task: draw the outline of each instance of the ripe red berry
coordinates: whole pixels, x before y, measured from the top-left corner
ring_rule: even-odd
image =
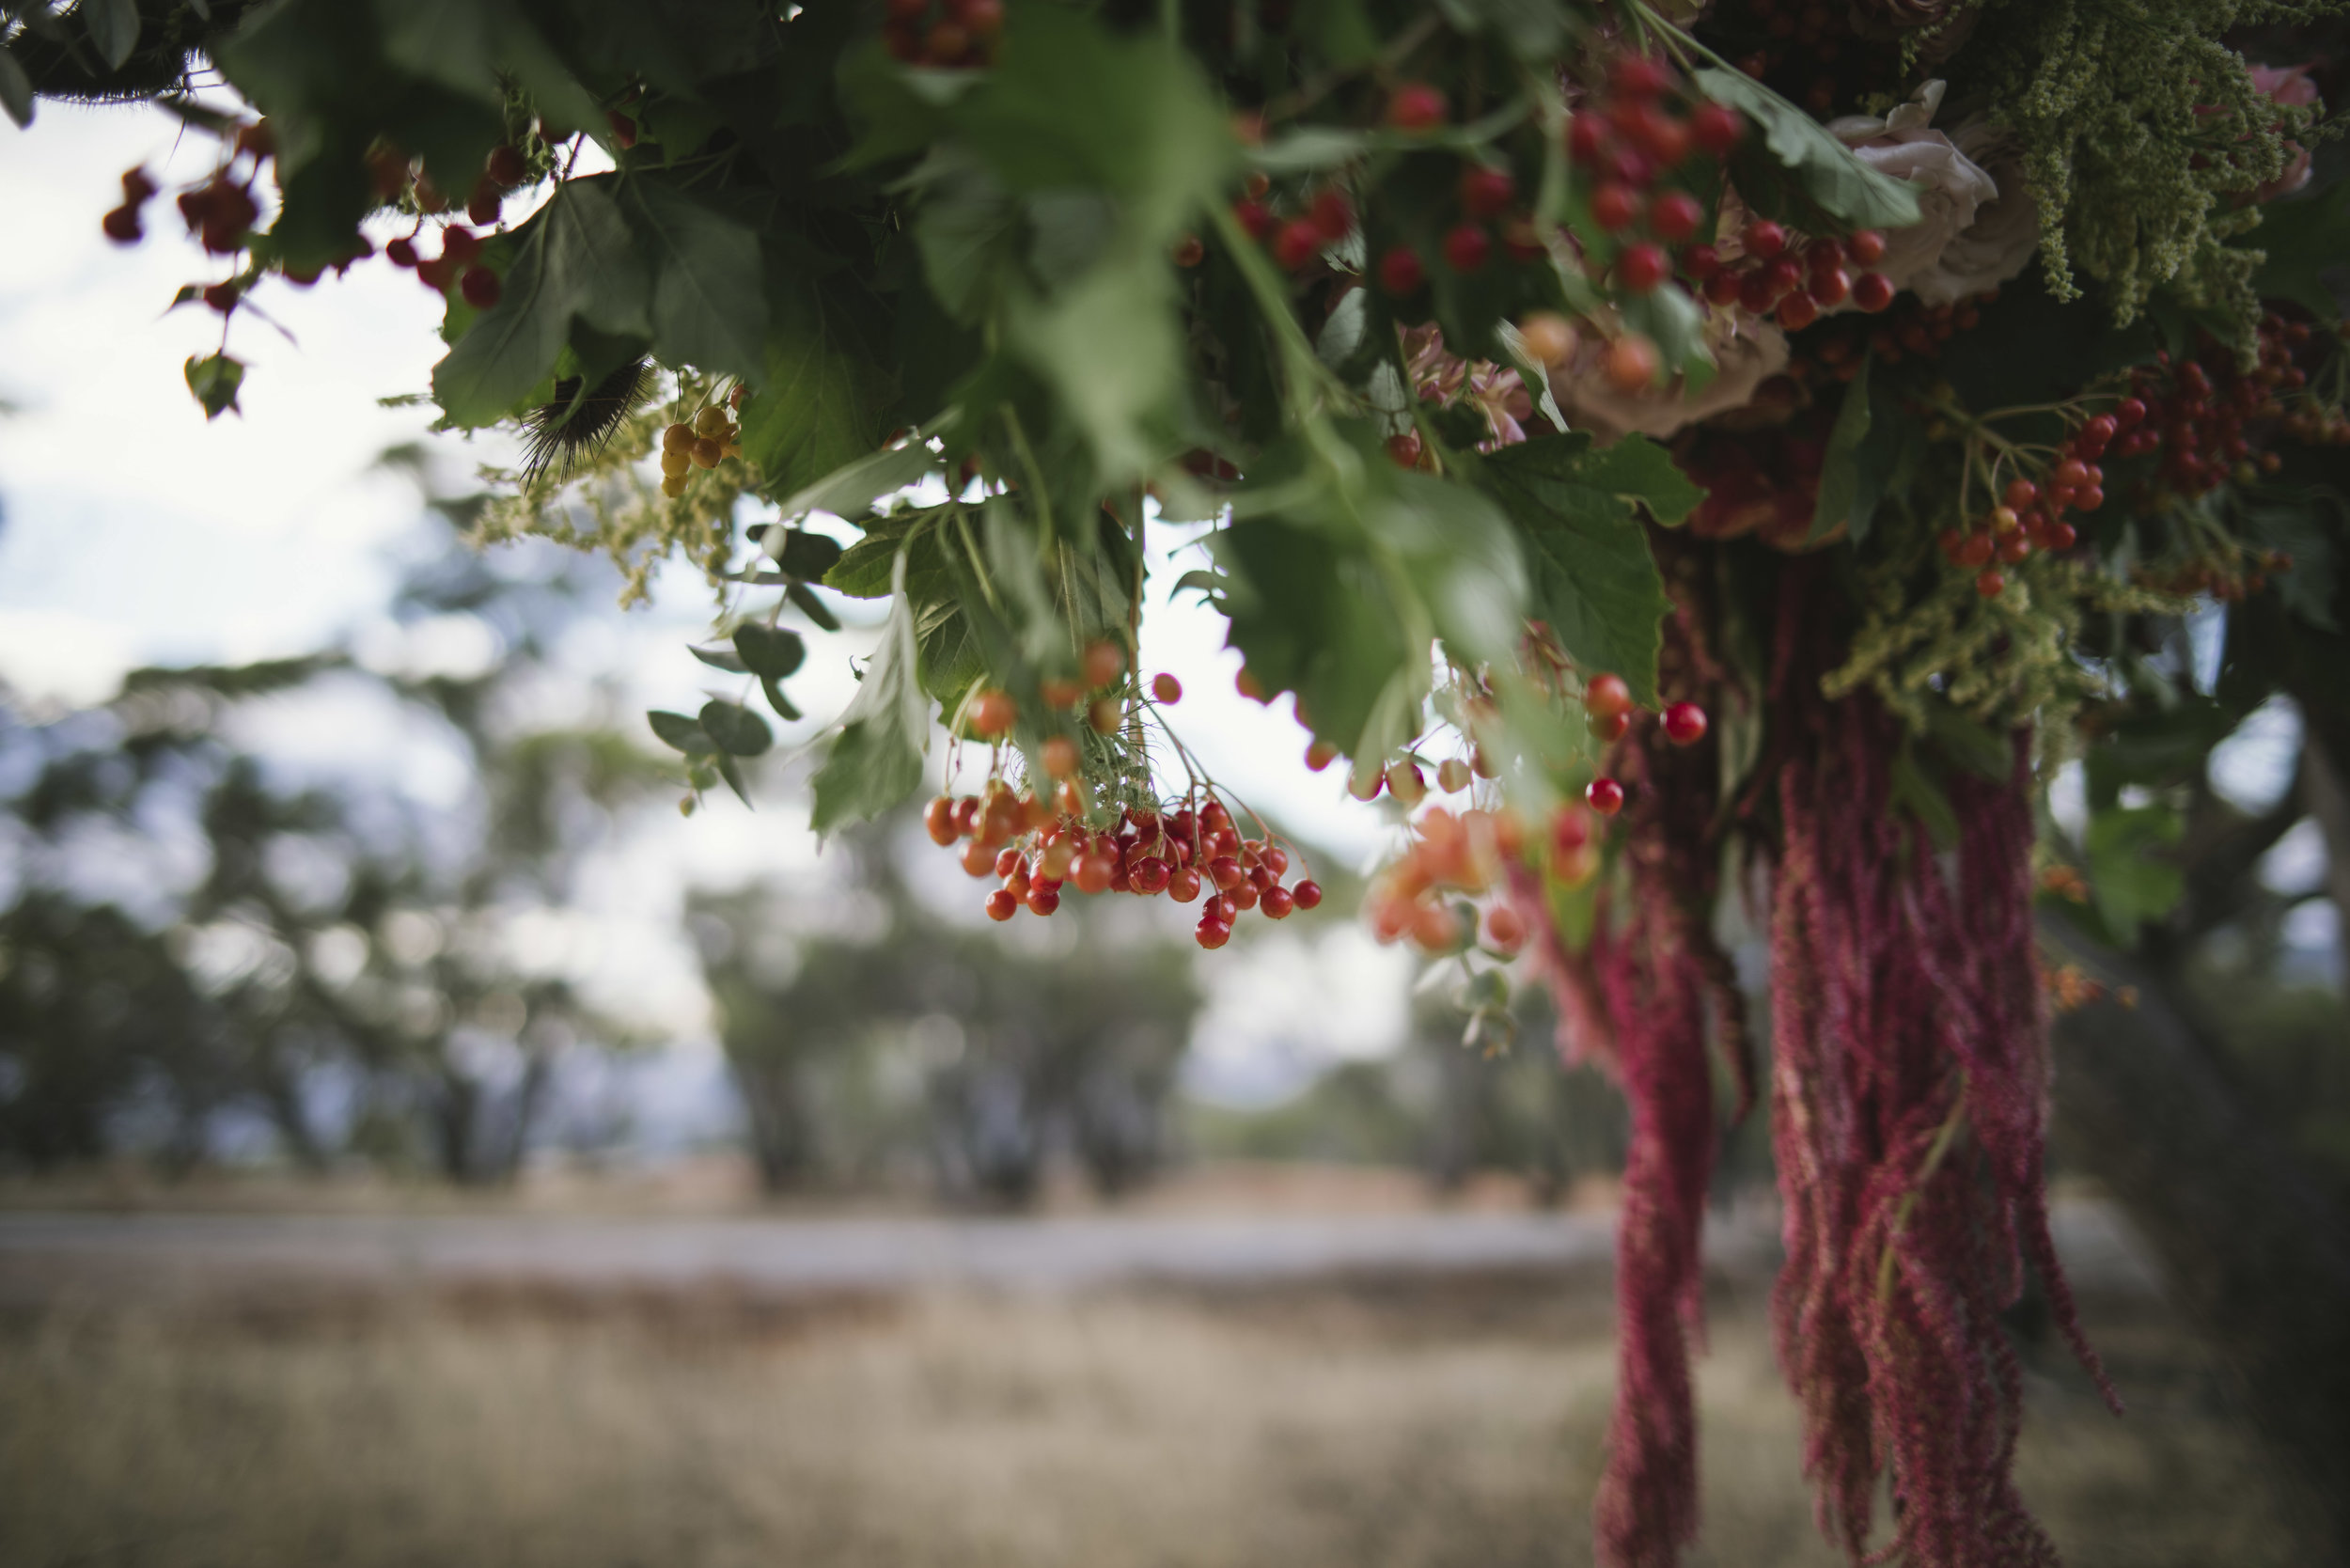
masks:
[[[1615,93],[1627,99],[1651,99],[1662,93],[1671,85],[1669,73],[1662,62],[1647,55],[1624,55],[1614,62],[1609,74],[1609,84]]]
[[[2105,499],[2105,494],[2100,486],[2092,484],[2075,493],[2072,505],[2075,509],[2083,512],[2093,512],[2101,508]]]
[[[2118,428],[2123,431],[2131,430],[2143,422],[2147,416],[2147,405],[2137,397],[2128,397],[2122,400],[2116,406],[2114,413]]]
[[[1717,157],[1725,155],[1735,147],[1743,133],[1743,119],[1737,111],[1722,104],[1708,102],[1699,106],[1692,114],[1689,123],[1691,135],[1699,147]]]
[[[1448,105],[1444,95],[1434,87],[1422,83],[1407,83],[1396,88],[1389,98],[1386,117],[1390,125],[1406,132],[1419,132],[1432,129],[1443,123],[1448,116]]]
[[[1640,213],[1639,194],[1630,185],[1618,180],[1598,186],[1591,198],[1592,220],[1602,228],[1612,232],[1629,227]]]
[[[102,221],[102,228],[109,240],[118,244],[134,243],[143,237],[143,227],[139,212],[128,205],[108,211]]]
[[[1966,569],[1980,568],[1988,564],[1992,558],[1996,546],[1992,537],[1986,534],[1977,533],[1966,537],[1950,557],[1956,564]]]
[[[1796,292],[1788,294],[1778,303],[1776,318],[1781,327],[1790,332],[1803,330],[1818,320],[1819,308],[1812,297],[1804,293]]]
[[[1703,219],[1703,207],[1695,196],[1684,191],[1669,190],[1657,196],[1651,204],[1648,214],[1650,230],[1666,243],[1677,244],[1693,237]]]
[[[991,688],[980,693],[972,702],[968,714],[968,722],[973,732],[984,738],[997,737],[1010,729],[1018,717],[1017,705],[1010,694],[998,689]]]
[[[486,174],[478,180],[467,200],[466,212],[469,222],[484,227],[494,227],[498,221],[502,211],[503,191],[495,181]]]
[[[1386,439],[1385,448],[1391,462],[1401,468],[1413,468],[1418,464],[1423,451],[1422,439],[1416,429],[1401,432]]]
[[[1472,219],[1490,219],[1506,212],[1515,197],[1515,180],[1507,169],[1472,165],[1464,169],[1459,181],[1459,200],[1464,214]]]
[[[1311,911],[1323,901],[1323,892],[1318,884],[1310,880],[1301,880],[1291,889],[1296,909]]]
[[[1682,701],[1668,705],[1662,715],[1662,725],[1668,741],[1677,745],[1690,745],[1703,738],[1708,729],[1707,714],[1696,702]]]
[[[2004,490],[2002,498],[2007,506],[2019,511],[2032,505],[2039,497],[2039,488],[2032,480],[2019,477],[2009,481]]]
[[[1395,297],[1402,298],[1417,292],[1425,281],[1424,268],[1418,256],[1407,247],[1398,245],[1384,253],[1378,264],[1378,278],[1383,290]]]
[[[418,259],[413,242],[406,238],[397,238],[385,243],[384,251],[385,258],[396,266],[405,269],[416,266]]]
[[[1603,816],[1613,816],[1622,809],[1625,797],[1622,786],[1611,777],[1594,778],[1587,787],[1584,797],[1592,810]]]
[[[1270,918],[1277,920],[1286,918],[1294,909],[1294,895],[1288,889],[1275,885],[1261,893],[1261,905],[1263,913]]]
[[[485,163],[485,173],[501,187],[510,188],[520,185],[526,176],[526,164],[521,152],[510,145],[501,145],[492,150]]]
[[[1183,866],[1174,870],[1170,874],[1167,888],[1168,896],[1179,903],[1190,903],[1199,896],[1202,888],[1202,875],[1196,867]]]
[[[1752,223],[1744,229],[1741,236],[1742,246],[1747,255],[1765,260],[1778,257],[1787,247],[1787,236],[1783,227],[1773,220],[1763,219]]]
[[[1583,700],[1587,713],[1605,717],[1628,713],[1634,704],[1628,685],[1621,676],[1611,673],[1602,673],[1591,678],[1587,686]]]
[[[624,150],[634,148],[638,138],[638,129],[634,120],[617,110],[607,111],[607,123],[612,138],[616,145]]]
[[[1040,917],[1048,917],[1055,913],[1059,905],[1060,898],[1059,887],[1041,883],[1032,883],[1026,902],[1031,913]]]
[[[1635,293],[1648,294],[1664,283],[1670,274],[1670,264],[1662,248],[1646,241],[1629,245],[1618,259],[1615,269],[1616,280],[1621,287]]]
[[[1604,119],[1597,113],[1586,112],[1576,115],[1570,123],[1567,143],[1570,156],[1576,164],[1589,167],[1598,165],[1610,148],[1611,139]]]
[[[1583,848],[1590,841],[1590,828],[1587,814],[1580,807],[1569,803],[1561,805],[1554,816],[1552,827],[1552,847],[1561,855],[1570,855]]]
[[[926,831],[934,843],[942,846],[951,843],[959,836],[955,819],[956,804],[949,796],[942,795],[932,799],[925,808],[924,821]]]
[[[497,305],[502,295],[502,284],[496,274],[485,266],[477,264],[467,268],[460,278],[461,294],[468,305],[478,309],[488,309]]]
[[[1324,187],[1314,196],[1308,209],[1308,219],[1319,237],[1325,242],[1334,243],[1344,239],[1354,227],[1355,215],[1352,205],[1345,194],[1336,188]]]
[[[1304,267],[1319,254],[1323,243],[1322,235],[1311,219],[1300,218],[1284,225],[1276,236],[1273,246],[1275,259],[1285,270],[1295,271]]]
[[[2068,523],[2057,522],[2051,524],[2045,531],[2045,548],[2053,553],[2060,553],[2073,548],[2077,541],[2077,531]],[[2097,499],[2102,502],[2102,494],[2098,494]]]
[[[1230,891],[1246,880],[1246,873],[1237,859],[1229,855],[1217,855],[1208,863],[1207,872],[1220,890]]]
[[[1889,306],[1895,295],[1894,285],[1882,273],[1867,272],[1852,281],[1851,290],[1852,301],[1863,310],[1872,313],[1881,312]]]
[[[1310,771],[1321,772],[1338,756],[1338,749],[1329,743],[1317,740],[1309,745],[1304,760]]]
[[[1642,147],[1652,157],[1660,170],[1668,170],[1678,167],[1686,160],[1691,147],[1691,131],[1686,123],[1663,113],[1652,111],[1637,125],[1636,133]]]
[[[229,314],[235,307],[240,296],[240,290],[234,282],[219,282],[207,286],[202,291],[202,300],[210,308],[224,315]]]
[[[1230,926],[1227,923],[1215,920],[1203,916],[1196,931],[1196,939],[1199,947],[1204,949],[1213,950],[1220,949],[1227,944],[1230,935]]]
[[[120,182],[123,195],[123,204],[135,210],[157,194],[158,187],[143,167],[134,167],[122,174]]]
[[[1698,244],[1687,247],[1682,254],[1681,266],[1683,273],[1695,282],[1705,283],[1718,274],[1721,264],[1716,250],[1712,245]]]
[[[1841,266],[1813,270],[1810,282],[1810,297],[1816,305],[1825,307],[1841,304],[1850,297],[1852,290],[1852,279]]]
[[[1995,551],[1998,559],[2008,564],[2018,564],[2029,557],[2032,547],[2031,541],[2022,530],[2001,536],[1997,541]]]
[[[1982,572],[1976,579],[1975,585],[1977,592],[1985,599],[1998,597],[2004,590],[2005,581],[2003,574],[1995,569],[1988,569]]]
[[[1173,873],[1173,868],[1165,860],[1156,856],[1146,855],[1138,860],[1129,870],[1130,879],[1136,891],[1143,894],[1156,894],[1167,888]]]
[[[1492,240],[1484,228],[1473,224],[1462,224],[1448,232],[1442,244],[1447,264],[1456,272],[1466,274],[1480,270],[1490,257]]]
[[[1845,250],[1852,261],[1865,267],[1872,266],[1882,259],[1886,252],[1887,243],[1883,234],[1875,230],[1861,230],[1848,237],[1844,242]]]
[[[1497,906],[1487,912],[1483,924],[1483,936],[1486,947],[1505,957],[1514,956],[1523,945],[1526,933],[1525,923],[1515,911],[1506,906]]]
[[[999,922],[1010,920],[1020,906],[1020,901],[1008,889],[999,888],[989,895],[984,905],[989,917]]]
[[[1182,687],[1180,681],[1170,673],[1161,673],[1153,678],[1152,684],[1152,695],[1159,703],[1171,705],[1181,700]]]

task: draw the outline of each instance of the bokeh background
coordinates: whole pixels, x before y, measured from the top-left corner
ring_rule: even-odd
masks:
[[[1144,645],[1187,689],[1175,721],[1215,776],[1304,845],[1329,904],[1202,954],[1176,908],[1108,899],[995,928],[973,884],[903,816],[819,844],[807,831],[800,754],[850,691],[861,605],[799,678],[812,710],[754,779],[755,810],[719,797],[690,817],[642,711],[697,707],[708,671],[686,652],[712,606],[697,573],[665,573],[650,605],[623,612],[609,568],[542,544],[476,554],[462,538],[500,441],[432,435],[414,405],[437,353],[435,299],[388,265],[257,297],[242,414],[207,425],[180,375],[222,332],[203,307],[163,308],[203,262],[169,235],[118,250],[97,227],[125,167],[185,177],[212,155],[160,113],[44,105],[34,128],[0,137],[0,1563],[1581,1563],[1612,1375],[1606,1255],[1622,1109],[1597,1075],[1559,1066],[1536,999],[1507,1053],[1464,1049],[1458,971],[1372,944],[1350,910],[1394,823],[1305,767],[1291,717],[1238,698],[1214,615],[1168,595],[1186,541],[1171,532],[1155,557]],[[2075,1563],[2295,1562],[2305,1509],[2217,1356],[2060,1124],[2060,1233],[2132,1416],[2112,1422],[2027,1301],[2014,1321],[2030,1379],[2024,1483]],[[2298,721],[2272,707],[2211,757],[2213,799],[2278,830],[2174,932],[2163,1004],[2190,1010],[2236,1084],[2333,1188],[2350,1196],[2350,1056],[2333,868],[2297,794]],[[1822,1563],[1766,1325],[1774,1221],[1762,1129],[1733,1133],[1716,1195],[1703,1563]]]

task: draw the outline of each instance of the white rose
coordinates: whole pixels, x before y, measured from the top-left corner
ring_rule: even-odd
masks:
[[[1662,439],[1699,420],[1746,406],[1762,383],[1784,369],[1790,357],[1785,336],[1776,325],[1742,310],[1716,308],[1708,313],[1704,336],[1720,369],[1702,390],[1688,395],[1678,378],[1649,393],[1626,394],[1608,382],[1604,364],[1607,343],[1596,334],[1584,340],[1567,363],[1550,371],[1550,387],[1569,425],[1608,441],[1633,431]]]
[[[2021,181],[2020,162],[2011,180],[2015,198],[2002,203],[1998,180],[1951,137],[1929,128],[1946,86],[1936,79],[1886,117],[1843,117],[1826,125],[1863,162],[1886,175],[1911,182],[1919,203],[1919,223],[1886,232],[1887,253],[1875,268],[1898,287],[1912,289],[1930,304],[1941,304],[1992,286],[2020,272],[2031,245],[2013,251],[2018,208],[2036,243],[2036,214]],[[1990,154],[1998,133],[1970,124],[1961,129],[1974,136],[1974,149]],[[1988,221],[1990,227],[1978,236],[1972,232]]]
[[[1988,173],[1998,194],[1977,209],[1973,223],[1953,238],[1935,263],[1914,278],[1910,285],[1928,304],[1944,304],[1991,290],[2021,274],[2040,243],[2038,209],[2025,178],[2023,144],[2013,133],[1977,116],[1950,133],[1956,149]]]

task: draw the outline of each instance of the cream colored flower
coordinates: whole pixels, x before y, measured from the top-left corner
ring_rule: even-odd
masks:
[[[1933,273],[1954,240],[1976,223],[1980,210],[1997,200],[1999,189],[1991,176],[1960,149],[1949,136],[1929,127],[1945,91],[1944,82],[1930,81],[1911,102],[1902,104],[1886,117],[1845,117],[1829,122],[1826,129],[1847,144],[1860,160],[1888,176],[1908,181],[1915,188],[1922,216],[1918,224],[1887,232],[1888,251],[1876,268],[1898,287],[1914,288],[1918,279]]]
[[[1950,137],[1959,152],[1989,175],[1997,195],[1977,208],[1973,222],[1950,240],[1935,262],[1912,277],[1908,285],[1928,304],[1941,305],[1994,289],[2023,273],[2039,245],[2039,212],[2025,177],[2023,144],[2014,133],[1978,116],[1954,128]]]

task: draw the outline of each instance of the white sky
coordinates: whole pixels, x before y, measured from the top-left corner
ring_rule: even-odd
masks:
[[[43,102],[29,132],[0,124],[0,206],[12,219],[0,267],[0,678],[38,704],[100,701],[135,664],[243,660],[303,651],[343,637],[385,659],[463,657],[463,627],[394,636],[380,609],[417,530],[417,495],[402,478],[369,471],[379,452],[400,441],[431,440],[453,478],[499,448],[425,435],[430,410],[380,408],[378,398],[424,390],[439,352],[437,298],[379,258],[306,291],[272,281],[254,299],[295,341],[241,316],[229,348],[250,366],[237,415],[208,424],[183,384],[182,362],[220,346],[220,319],[199,306],[164,313],[175,289],[227,274],[180,232],[171,190],[210,168],[214,145],[151,109],[91,110]],[[701,1036],[707,1000],[673,918],[688,883],[821,873],[803,803],[781,800],[754,814],[721,800],[688,823],[668,813],[630,843],[563,931],[531,933],[533,949],[589,976],[685,1042]],[[1198,1039],[1198,1087],[1254,1098],[1290,1083],[1310,1063],[1390,1050],[1400,1042],[1410,962],[1326,913],[1200,959],[1214,989]],[[1166,597],[1188,559],[1160,569],[1175,533],[1159,542],[1145,624],[1146,663],[1183,680],[1176,728],[1215,776],[1283,824],[1359,865],[1375,856],[1387,831],[1386,813],[1347,798],[1339,769],[1309,775],[1288,704],[1263,710],[1232,691],[1239,666],[1213,612]],[[697,577],[676,572],[650,611],[611,615],[582,631],[577,668],[617,676],[648,705],[697,706],[711,673],[686,654],[709,604]],[[261,741],[295,761],[393,770],[422,798],[434,791],[435,760],[368,705],[314,703],[263,724]],[[134,163],[155,174],[166,191],[149,206],[147,242],[126,249],[106,243],[99,225]],[[849,691],[848,639],[819,643],[795,688],[826,718]],[[814,722],[785,733],[787,745],[818,732]]]

